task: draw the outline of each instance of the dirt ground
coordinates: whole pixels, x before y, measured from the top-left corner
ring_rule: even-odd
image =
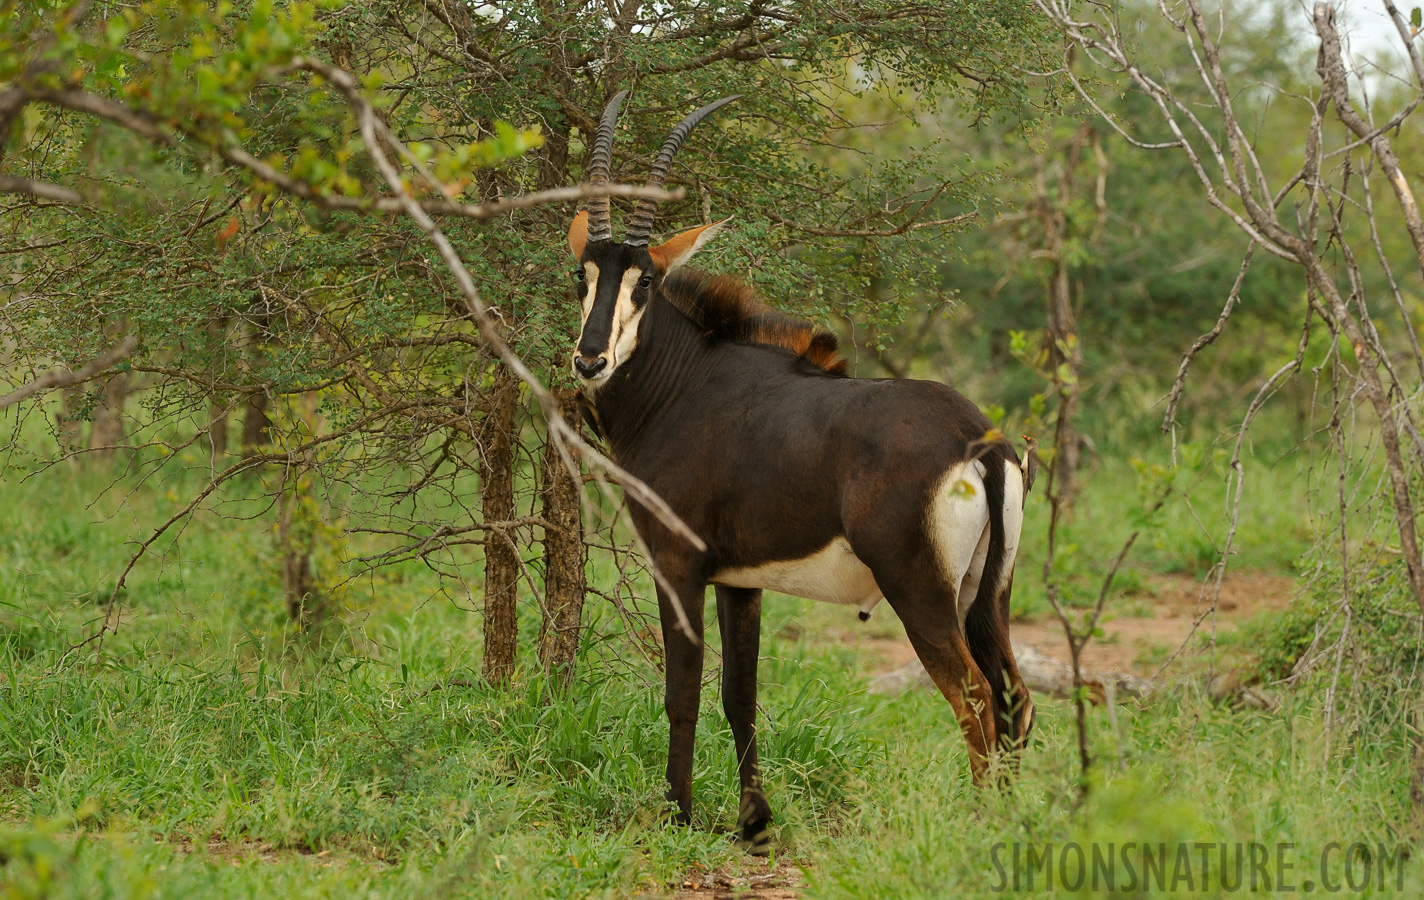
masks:
[[[1146,589],[1118,604],[1119,609],[1126,608],[1130,614],[1119,611],[1100,625],[1106,635],[1089,643],[1082,661],[1086,670],[1096,672],[1120,672],[1144,676],[1152,675],[1190,633],[1194,622],[1210,605],[1210,591],[1204,595],[1200,580],[1186,576],[1155,575],[1146,579]],[[1218,633],[1230,631],[1261,614],[1284,609],[1296,591],[1296,579],[1276,574],[1243,573],[1227,575],[1223,582],[1217,621]],[[855,635],[846,630],[839,636],[872,655],[875,674],[894,669],[916,658],[902,631],[887,634],[885,628],[872,633]],[[1012,636],[1063,662],[1070,660],[1062,628],[1056,618],[1049,616],[1033,622],[1011,621]],[[878,608],[875,615],[884,616],[889,610]],[[1199,627],[1210,629],[1210,617]]]
[[[1119,615],[1101,625],[1106,635],[1090,643],[1085,653],[1085,668],[1095,671],[1151,675],[1189,634],[1196,619],[1210,607],[1211,586],[1204,587],[1197,579],[1180,576],[1155,576],[1148,579],[1149,592],[1133,597],[1129,602],[1137,616]],[[1232,630],[1263,613],[1283,610],[1294,594],[1297,580],[1286,576],[1256,573],[1229,574],[1223,581],[1217,616],[1218,633]],[[1011,622],[1012,635],[1053,657],[1068,662],[1068,653],[1061,625],[1056,619],[1046,618],[1036,622]],[[1199,627],[1209,631],[1212,623],[1209,616]]]
[[[758,866],[749,862],[734,871],[716,871],[689,874],[680,884],[669,886],[669,893],[641,895],[648,900],[728,900],[733,897],[742,900],[796,900],[800,895],[799,889],[804,883],[800,869],[784,861],[772,866],[764,864]]]

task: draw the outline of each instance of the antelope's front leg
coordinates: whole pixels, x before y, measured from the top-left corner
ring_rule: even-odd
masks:
[[[675,587],[695,639],[690,639],[679,624],[680,620],[673,600],[660,585],[657,592],[666,658],[665,708],[670,727],[667,772],[668,789],[667,800],[678,807],[673,819],[679,824],[691,824],[691,788],[694,740],[699,708],[704,649],[703,645],[705,581],[690,576],[677,578],[665,567],[660,567]]]
[[[738,843],[752,855],[769,855],[771,847],[769,827],[772,821],[772,812],[763,790],[758,761],[755,727],[757,679],[762,591],[758,590],[717,586],[715,590],[719,625],[722,638],[724,710],[733,733],[740,777],[741,795],[738,807]]]

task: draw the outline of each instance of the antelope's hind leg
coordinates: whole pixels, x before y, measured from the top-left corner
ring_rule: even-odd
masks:
[[[974,660],[955,612],[953,589],[949,589],[948,595],[917,591],[909,594],[887,590],[887,598],[905,626],[912,645],[925,669],[953,709],[968,747],[971,773],[975,784],[983,784],[989,772],[989,760],[997,745],[997,731],[990,683]]]
[[[969,647],[976,664],[992,686],[992,702],[998,741],[998,749],[1007,753],[1010,772],[1016,772],[1018,760],[1034,724],[1034,706],[1027,688],[1017,666],[1010,639],[1009,612],[1012,579],[1011,575],[1005,579],[1004,587],[990,600],[980,598],[969,612],[965,629]]]
[[[718,586],[715,589],[723,658],[723,707],[734,737],[741,789],[737,826],[737,844],[754,856],[768,855],[771,849],[770,830],[772,812],[764,793],[758,762],[755,721],[762,591]]]
[[[870,568],[889,603],[898,615],[923,666],[952,707],[968,745],[971,773],[976,783],[984,783],[998,743],[992,687],[971,651],[966,635],[966,618],[971,617],[989,546],[989,512],[980,472],[966,466],[951,470],[930,502],[925,530],[908,533],[890,528],[867,529],[866,539],[851,544]]]
[[[1034,724],[1035,709],[1028,690],[1019,671],[1011,644],[1009,622],[1013,575],[1022,528],[1025,485],[1022,470],[1013,461],[1005,460],[1004,465],[1004,488],[1002,514],[1003,550],[997,565],[997,583],[977,585],[977,596],[966,617],[965,631],[974,660],[992,684],[996,725],[998,729],[1000,749],[1007,751],[1010,772],[1016,772],[1019,758]]]

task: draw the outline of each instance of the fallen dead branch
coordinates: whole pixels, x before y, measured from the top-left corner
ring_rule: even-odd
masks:
[[[1031,645],[1018,641],[1012,641],[1013,651],[1021,675],[1031,691],[1063,698],[1071,697],[1074,682],[1072,666],[1044,654]],[[1149,681],[1122,672],[1090,673],[1085,670],[1082,674],[1082,682],[1087,690],[1090,703],[1105,704],[1110,688],[1118,696],[1147,697],[1152,689]],[[916,686],[935,686],[920,662],[916,659],[899,668],[874,679],[871,686],[872,693],[897,694]]]

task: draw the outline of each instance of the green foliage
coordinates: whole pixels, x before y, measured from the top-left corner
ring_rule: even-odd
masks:
[[[1309,591],[1276,620],[1259,623],[1251,635],[1257,652],[1251,662],[1249,676],[1269,684],[1293,679],[1308,690],[1333,697],[1339,707],[1332,711],[1348,721],[1347,739],[1353,743],[1370,740],[1371,719],[1395,721],[1410,710],[1418,694],[1418,674],[1420,670],[1419,611],[1411,593],[1403,561],[1392,557],[1353,570],[1348,584],[1343,581],[1340,568],[1330,564],[1328,549],[1313,558]]]
[[[663,212],[670,227],[707,202],[743,223],[736,252],[724,247],[721,265],[746,271],[784,304],[823,314],[860,305],[864,239],[816,239],[810,247],[772,211],[803,210],[814,225],[861,219],[876,195],[916,196],[934,175],[934,156],[879,160],[871,169],[808,159],[797,144],[833,124],[822,98],[796,85],[819,76],[841,100],[883,91],[929,103],[969,95],[984,113],[1022,94],[1009,62],[1027,62],[1046,45],[1046,33],[1021,3],[962,4],[953,17],[898,12],[893,4],[858,3],[852,17],[837,0],[799,5],[794,16],[749,16],[783,48],[778,64],[713,53],[741,31],[692,3],[664,5],[658,9],[658,37],[612,28],[597,5],[573,6],[552,15],[539,4],[507,3],[497,17],[457,15],[425,40],[411,46],[404,26],[419,4],[389,3],[388,14],[358,4],[252,1],[212,5],[188,0],[152,0],[138,6],[99,6],[84,23],[72,23],[46,9],[9,13],[0,50],[0,78],[17,78],[32,65],[31,48],[47,39],[63,64],[23,76],[42,89],[80,89],[118,100],[171,135],[130,178],[173,186],[113,222],[39,215],[24,230],[33,238],[81,240],[97,228],[130,228],[165,218],[202,197],[220,204],[255,191],[234,218],[241,242],[195,247],[143,268],[148,279],[191,269],[238,266],[260,284],[288,281],[254,258],[268,248],[331,257],[321,233],[370,227],[346,220],[313,224],[267,185],[236,170],[214,173],[204,151],[241,149],[323,195],[368,196],[383,189],[362,150],[344,99],[317,78],[290,70],[305,55],[332,59],[354,70],[414,157],[428,165],[449,195],[464,200],[561,184],[576,177],[584,116],[596,116],[606,95],[639,72],[637,107],[676,110],[712,93],[744,93],[743,101],[684,153],[677,180],[694,187],[687,202]],[[563,305],[562,270],[541,252],[560,249],[567,212],[519,214],[495,237],[485,227],[448,225],[496,307],[531,294],[558,310],[549,327],[519,329],[521,352],[539,358],[567,341],[571,309]],[[111,203],[118,161],[95,156],[129,139],[37,101],[7,163],[60,182],[80,175],[95,184],[94,199]],[[171,354],[186,323],[220,314],[246,315],[249,301],[210,282],[164,293],[163,312],[142,320],[146,354]],[[381,300],[378,284],[350,285],[338,273],[390,241],[376,228],[341,247],[337,268],[311,266],[304,281],[337,299],[369,306]],[[639,160],[660,142],[668,117],[631,114],[619,139],[620,150]],[[79,322],[33,338],[32,352],[66,358],[99,342]],[[102,313],[110,322],[135,315],[123,276],[116,270],[83,273],[88,285],[113,285]],[[897,318],[927,282],[914,266],[876,314]],[[193,239],[198,229],[185,217],[168,221],[146,244],[169,247]],[[908,236],[886,240],[885,261],[927,249]],[[595,83],[584,77],[613,40],[617,62]],[[971,94],[959,71],[995,72]],[[450,63],[460,58],[496,77],[470,76]],[[218,375],[201,357],[180,367]],[[504,257],[494,271],[479,271],[481,258]],[[639,181],[642,162],[614,174]],[[500,174],[480,182],[477,172],[503,165]],[[422,273],[422,295],[432,291],[430,273]],[[45,269],[75,258],[63,251]],[[757,123],[780,122],[774,133]]]

